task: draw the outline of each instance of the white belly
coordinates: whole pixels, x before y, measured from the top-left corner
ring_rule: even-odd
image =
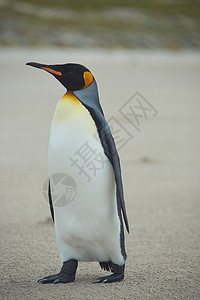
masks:
[[[67,174],[75,183],[72,197],[58,205],[59,193],[63,195],[63,188],[56,190],[56,194],[52,193],[54,207],[55,227],[58,244],[60,249],[62,262],[72,259],[76,259],[82,261],[111,261],[120,265],[124,263],[124,259],[121,253],[120,240],[120,223],[118,215],[116,197],[116,189],[113,169],[109,161],[105,155],[98,137],[95,124],[87,109],[73,99],[69,99],[65,96],[63,101],[63,97],[58,104],[56,110],[52,123],[51,130],[49,148],[49,176],[58,173]]]

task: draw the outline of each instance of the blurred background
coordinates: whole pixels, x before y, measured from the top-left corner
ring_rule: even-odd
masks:
[[[195,49],[199,49],[200,45],[200,0],[135,0],[88,0],[84,1],[78,0],[59,0],[55,1],[51,0],[0,0],[0,46],[32,46],[36,47],[41,46],[78,47],[99,47],[112,48],[116,47],[133,49],[138,48],[150,49],[154,48],[169,49],[175,50],[184,48]]]
[[[190,0],[93,0],[56,0],[0,0],[0,202],[0,264],[1,268],[0,289],[0,299],[88,299],[163,299],[200,299],[200,183],[200,120],[199,116],[200,106],[199,96],[200,92],[200,1]],[[43,183],[46,182],[48,172],[47,159],[50,125],[57,102],[66,91],[56,79],[45,72],[25,65],[29,61],[51,64],[74,62],[83,64],[89,68],[97,80],[101,103],[107,120],[116,120],[124,130],[122,138],[132,137],[119,152],[121,161],[126,204],[130,227],[130,234],[126,237],[128,258],[126,268],[126,278],[122,283],[110,285],[90,285],[95,278],[103,275],[97,263],[80,263],[76,283],[57,287],[49,285],[45,287],[37,283],[37,278],[56,273],[60,270],[60,257],[47,201],[43,197]],[[129,99],[136,99],[133,95],[140,95],[139,101],[145,100],[153,109],[153,113],[143,114],[141,110],[135,112],[140,114],[141,131],[137,130],[122,113],[123,109],[129,107]],[[133,108],[138,109],[138,99]]]

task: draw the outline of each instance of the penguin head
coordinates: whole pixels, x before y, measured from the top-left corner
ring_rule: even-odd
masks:
[[[25,64],[27,65],[41,69],[46,71],[52,74],[67,90],[72,91],[82,90],[89,86],[92,82],[93,82],[94,78],[90,71],[85,67],[82,65],[73,63],[52,65],[42,64],[33,62],[29,62]]]

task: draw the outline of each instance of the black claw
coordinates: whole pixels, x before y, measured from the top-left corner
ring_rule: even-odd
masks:
[[[47,281],[54,280],[55,280],[56,277],[60,275],[60,273],[57,274],[48,276],[47,276],[38,280],[37,282],[43,283],[47,283]]]
[[[59,283],[59,279],[56,279],[56,281],[55,279],[53,283],[55,284]]]
[[[59,283],[66,283],[71,282],[75,280],[75,275],[78,264],[79,263],[75,260],[70,260],[66,262],[65,262],[62,267],[60,273],[53,275],[47,276],[38,280],[38,282],[43,284],[52,283],[56,284]]]

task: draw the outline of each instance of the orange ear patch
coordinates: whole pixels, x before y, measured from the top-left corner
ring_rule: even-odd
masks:
[[[93,81],[93,77],[91,73],[87,71],[85,71],[83,75],[84,81],[85,81],[85,85],[84,88],[88,87]]]
[[[62,73],[60,71],[56,71],[50,68],[43,67],[41,68],[53,74],[60,76],[62,76]]]

